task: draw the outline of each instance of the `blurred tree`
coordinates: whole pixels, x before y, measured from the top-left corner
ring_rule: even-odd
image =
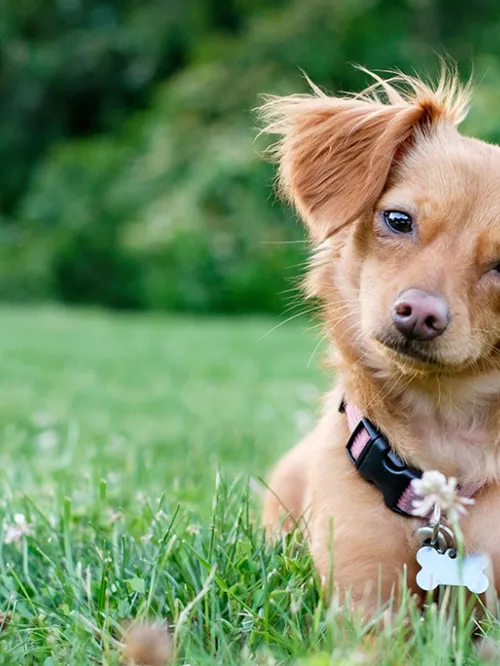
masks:
[[[481,85],[467,127],[488,139],[500,140],[500,123],[496,119],[496,103],[500,74],[500,19],[492,3],[479,0],[472,7],[463,0],[291,0],[183,0],[20,0],[7,6],[0,24],[1,49],[0,74],[0,155],[7,166],[0,174],[0,207],[11,222],[0,248],[0,296],[51,296],[118,307],[170,308],[203,311],[284,310],[288,277],[296,276],[305,256],[303,234],[294,217],[276,203],[271,186],[273,170],[258,157],[263,142],[254,140],[256,119],[251,111],[259,102],[259,92],[287,93],[307,90],[300,68],[327,90],[356,90],[366,85],[368,77],[348,64],[355,61],[372,68],[437,73],[439,63],[435,51],[456,57],[466,76],[474,62]]]
[[[238,7],[236,2],[215,2],[199,3],[195,0],[38,0],[17,0],[2,3],[0,29],[0,159],[11,166],[0,174],[0,210],[8,216],[26,184],[32,164],[54,141],[70,136],[81,136],[113,130],[132,110],[146,106],[153,83],[166,78],[186,64],[195,45],[207,32],[221,28],[238,28],[231,16],[243,18],[249,7]]]

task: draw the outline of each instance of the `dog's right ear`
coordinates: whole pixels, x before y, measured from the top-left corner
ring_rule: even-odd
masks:
[[[388,82],[375,77],[378,84],[356,97],[344,98],[328,97],[313,85],[314,95],[298,95],[286,97],[271,97],[261,109],[266,124],[265,133],[281,135],[281,139],[274,147],[274,154],[279,164],[279,190],[294,204],[306,223],[314,240],[322,241],[372,207],[380,196],[394,161],[402,158],[420,136],[442,124],[456,125],[465,117],[469,95],[469,87],[461,88],[455,76],[448,78],[444,72],[438,85],[434,90],[417,79],[401,76],[396,79],[410,89],[410,93],[402,94]],[[389,103],[383,103],[373,93],[376,87],[380,87]]]

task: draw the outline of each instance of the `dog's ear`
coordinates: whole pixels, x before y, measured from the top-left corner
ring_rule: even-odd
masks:
[[[417,79],[400,75],[386,82],[373,75],[377,83],[359,96],[342,98],[327,96],[311,83],[315,94],[269,98],[261,110],[267,125],[264,132],[282,136],[273,149],[279,165],[279,190],[294,204],[308,226],[314,240],[321,241],[359,216],[376,202],[382,192],[392,166],[422,135],[442,124],[457,125],[466,115],[470,87],[461,88],[456,77],[444,73],[437,87],[433,89]],[[384,94],[386,104],[377,95],[377,87]],[[394,84],[402,84],[407,92],[400,92]]]

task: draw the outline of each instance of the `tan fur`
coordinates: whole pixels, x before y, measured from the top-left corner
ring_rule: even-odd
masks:
[[[351,588],[354,600],[388,599],[400,573],[406,568],[410,587],[415,587],[415,542],[412,534],[422,521],[398,516],[385,508],[379,491],[361,479],[344,452],[348,434],[345,416],[337,412],[341,396],[354,403],[385,433],[398,453],[410,464],[425,470],[437,469],[463,483],[478,482],[484,485],[463,524],[467,550],[484,549],[492,555],[500,592],[500,534],[495,529],[500,513],[500,273],[493,268],[500,263],[500,148],[461,136],[455,127],[465,115],[470,90],[459,86],[456,77],[444,75],[436,89],[406,76],[380,81],[359,97],[328,97],[316,89],[314,95],[270,99],[263,108],[268,131],[282,136],[275,147],[281,190],[298,209],[317,245],[307,283],[308,295],[320,299],[339,384],[326,399],[321,420],[309,437],[281,461],[272,476],[262,519],[271,532],[288,511],[287,530],[304,517],[315,563],[321,575],[328,578],[333,563],[335,583],[341,590]],[[440,293],[449,304],[453,319],[445,334],[404,354],[393,340],[392,305],[401,292],[412,287]],[[412,216],[417,231],[413,236],[393,234],[383,223],[383,210],[402,210]]]

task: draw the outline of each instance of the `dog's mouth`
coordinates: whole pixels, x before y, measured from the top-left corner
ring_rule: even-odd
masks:
[[[435,370],[440,369],[447,365],[437,354],[433,352],[432,348],[428,342],[410,341],[386,335],[375,335],[374,339],[378,345],[382,346],[384,354],[394,361],[402,361],[406,366],[409,360],[414,366],[418,366],[424,370]]]

